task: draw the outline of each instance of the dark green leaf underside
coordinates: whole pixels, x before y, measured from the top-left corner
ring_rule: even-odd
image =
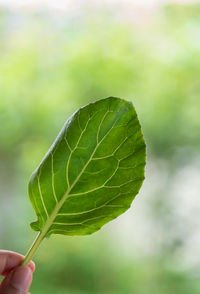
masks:
[[[105,224],[120,215],[128,209],[139,190],[144,179],[145,155],[145,145],[140,126],[133,104],[118,98],[110,97],[90,104],[80,109],[70,117],[63,127],[61,131],[41,163],[32,176],[29,185],[29,196],[38,218],[38,221],[31,224],[32,228],[37,231],[45,230],[47,236],[53,233],[71,235],[83,235],[90,234],[98,230]]]

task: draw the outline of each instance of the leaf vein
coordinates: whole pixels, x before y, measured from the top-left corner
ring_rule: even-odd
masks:
[[[44,201],[41,189],[39,176],[37,176],[37,180],[39,192],[41,201],[45,212],[47,216],[48,219],[49,215],[48,212],[44,203]]]
[[[52,185],[53,195],[55,199],[56,203],[58,203],[57,195],[56,194],[55,190],[54,175],[53,159],[53,155],[51,152],[51,166],[52,180]]]

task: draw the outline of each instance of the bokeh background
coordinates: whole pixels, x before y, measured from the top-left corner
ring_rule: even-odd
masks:
[[[92,101],[110,96],[121,97],[132,101],[137,109],[147,146],[147,158],[146,179],[139,194],[128,211],[93,235],[81,237],[54,236],[44,241],[34,258],[37,267],[31,289],[32,294],[101,294],[200,294],[200,288],[200,132],[200,1],[144,1],[117,0],[109,1],[85,0],[1,1],[0,0],[0,247],[25,254],[36,235],[28,226],[36,218],[28,198],[27,185],[32,171],[36,168],[67,118],[78,108]]]

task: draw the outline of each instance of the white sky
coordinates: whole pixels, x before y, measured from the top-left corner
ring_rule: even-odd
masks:
[[[128,4],[147,5],[158,5],[167,2],[171,2],[188,3],[188,4],[196,2],[200,2],[200,0],[92,0],[94,1],[89,0],[85,0],[83,4],[83,0],[0,0],[0,6],[14,7],[21,8],[42,7],[51,8],[66,9],[75,7],[80,4],[81,5],[83,5],[87,3],[95,3],[99,5],[100,3],[103,5],[111,5],[119,3],[123,4],[123,5],[127,3]]]

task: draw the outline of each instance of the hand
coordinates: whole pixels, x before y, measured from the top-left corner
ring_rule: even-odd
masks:
[[[0,250],[0,275],[5,277],[1,284],[0,285],[0,294],[27,294],[32,281],[32,275],[35,269],[35,264],[31,261],[28,266],[20,266],[20,265],[24,258],[23,256],[14,252],[4,250]]]

